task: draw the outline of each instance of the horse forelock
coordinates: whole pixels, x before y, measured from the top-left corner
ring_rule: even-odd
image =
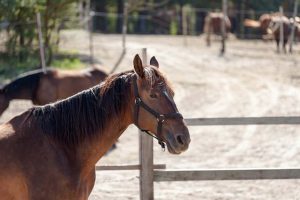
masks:
[[[174,90],[173,90],[172,86],[165,76],[158,70],[158,68],[150,66],[146,67],[144,69],[146,81],[147,81],[150,87],[154,87],[156,85],[161,85],[165,86],[167,90],[174,94]]]

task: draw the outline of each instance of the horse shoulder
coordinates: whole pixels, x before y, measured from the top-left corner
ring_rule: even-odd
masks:
[[[41,199],[45,200],[56,199],[66,199],[75,200],[82,189],[78,187],[78,175],[61,147],[46,136],[31,117],[30,110],[14,118],[5,124],[0,126],[0,186],[0,199],[37,200]],[[57,191],[53,195],[51,191]]]
[[[26,183],[26,177],[22,170],[22,166],[19,159],[21,155],[17,152],[20,151],[19,147],[21,135],[23,134],[19,132],[22,125],[22,122],[25,116],[23,114],[14,118],[10,121],[0,126],[0,185],[1,185],[0,189],[0,193],[1,199],[10,199],[25,200],[29,199],[28,186]]]

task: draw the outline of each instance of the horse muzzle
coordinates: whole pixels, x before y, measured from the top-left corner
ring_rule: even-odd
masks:
[[[187,150],[191,141],[189,133],[187,129],[185,129],[187,130],[181,133],[173,133],[173,134],[169,132],[167,134],[166,141],[167,147],[169,152],[173,154],[179,154]]]

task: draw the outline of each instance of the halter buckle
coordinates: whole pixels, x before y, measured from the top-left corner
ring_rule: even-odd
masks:
[[[165,115],[162,114],[161,113],[157,119],[157,121],[162,123],[163,122],[165,121]]]
[[[140,104],[141,100],[142,101],[140,97],[136,97],[135,102],[135,104]]]
[[[166,148],[165,147],[165,143],[163,141],[159,140],[158,142],[160,146],[161,145],[162,150],[164,153]]]

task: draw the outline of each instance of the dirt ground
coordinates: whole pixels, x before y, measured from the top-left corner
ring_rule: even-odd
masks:
[[[185,47],[183,37],[173,36],[142,36],[132,35],[127,38],[128,52],[117,71],[131,69],[133,56],[140,52],[140,48],[147,47],[149,57],[155,55],[160,63],[161,68],[173,84],[176,92],[175,99],[180,110],[185,118],[200,117],[229,117],[252,116],[300,116],[300,44],[295,46],[296,52],[292,55],[276,54],[274,42],[229,40],[227,44],[227,53],[223,58],[218,55],[220,45],[219,41],[214,41],[211,48],[206,48],[203,37],[189,37]],[[233,126],[189,127],[192,141],[189,150],[181,155],[177,156],[162,152],[158,144],[154,142],[155,164],[166,164],[168,168],[184,169],[203,168],[225,168],[300,167],[300,126]],[[293,200],[300,199],[300,180],[270,180],[266,181],[231,181],[177,182],[155,183],[155,199],[164,200],[180,199],[195,200],[231,200],[235,199],[250,200],[256,199],[263,200]],[[97,179],[90,200],[132,200],[139,199],[139,186],[138,171],[112,171],[108,172],[97,172]],[[117,149],[101,160],[98,164],[138,164],[138,133],[136,127],[132,126],[120,138]],[[95,57],[106,71],[110,71],[121,53],[121,36],[96,34],[94,38]],[[63,33],[61,48],[67,50],[72,50],[82,54],[89,54],[88,35],[83,31],[69,31]],[[3,122],[31,106],[30,102],[20,101],[14,101],[0,119]]]

